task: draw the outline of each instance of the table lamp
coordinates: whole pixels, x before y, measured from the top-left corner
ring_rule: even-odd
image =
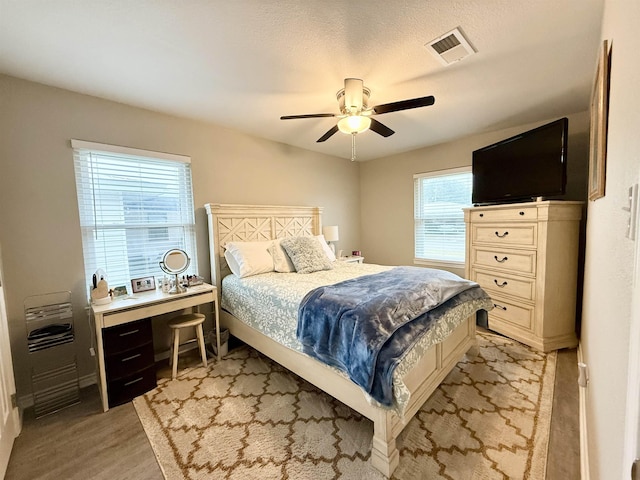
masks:
[[[323,234],[325,239],[328,243],[330,247],[335,255],[335,243],[331,243],[339,240],[339,233],[338,226],[324,226],[323,229]]]

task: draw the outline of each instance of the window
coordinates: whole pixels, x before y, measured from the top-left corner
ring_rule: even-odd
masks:
[[[190,161],[189,157],[119,147],[73,140],[77,192],[87,285],[95,272],[99,269],[105,270],[110,286],[129,285],[132,278],[163,275],[159,263],[166,251],[175,248],[183,249],[191,259],[189,271],[184,274],[194,274],[197,266],[194,213]]]
[[[414,175],[414,213],[415,235],[415,261],[457,266],[465,261],[465,226],[462,208],[471,206],[472,176],[470,168],[459,168],[423,174]]]

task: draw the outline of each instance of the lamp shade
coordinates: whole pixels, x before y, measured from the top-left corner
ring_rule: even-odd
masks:
[[[324,227],[323,228],[323,234],[325,238],[325,240],[329,242],[332,241],[338,241],[339,239],[339,233],[338,226],[326,226]]]

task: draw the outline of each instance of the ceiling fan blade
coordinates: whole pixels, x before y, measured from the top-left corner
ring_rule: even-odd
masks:
[[[336,125],[329,130],[321,137],[317,140],[317,143],[323,142],[330,138],[333,135],[339,131],[338,126]]]
[[[436,99],[432,96],[425,96],[427,97],[422,97],[389,103],[375,106],[373,109],[373,114],[381,114],[404,110],[434,105]]]
[[[384,137],[388,137],[394,134],[395,132],[391,129],[385,125],[378,121],[373,118],[371,118],[371,122],[370,129],[376,133]]]
[[[329,117],[333,117],[337,116],[337,114],[329,113],[319,113],[317,114],[311,114],[293,115],[281,116],[280,119],[282,120],[295,119],[314,118]]]

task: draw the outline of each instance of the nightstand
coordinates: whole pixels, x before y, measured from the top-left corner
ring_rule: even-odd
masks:
[[[362,264],[364,261],[364,257],[360,256],[349,256],[345,257],[341,257],[337,259],[339,261],[349,263],[358,263]]]

